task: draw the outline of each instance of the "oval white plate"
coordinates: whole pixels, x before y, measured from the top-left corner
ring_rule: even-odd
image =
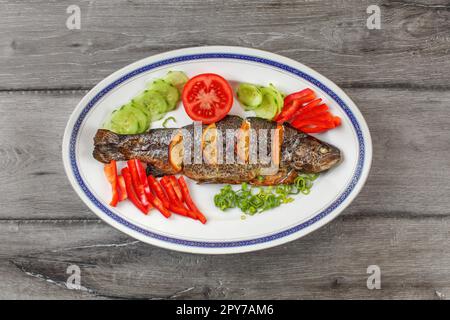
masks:
[[[236,47],[197,47],[168,52],[147,58],[132,64],[112,74],[98,84],[81,100],[68,121],[63,140],[63,160],[67,175],[76,192],[94,213],[114,227],[139,240],[165,248],[186,252],[216,254],[246,252],[275,246],[301,237],[331,221],[355,198],[365,182],[371,165],[372,149],[370,134],[366,123],[357,107],[346,94],[328,79],[300,63],[278,55],[258,50]],[[156,211],[147,216],[143,215],[127,201],[120,203],[115,209],[108,205],[111,195],[109,186],[103,174],[103,165],[92,157],[94,134],[110,112],[128,101],[145,88],[146,83],[164,75],[170,70],[182,70],[190,77],[202,73],[211,72],[220,74],[234,85],[240,81],[264,85],[272,83],[283,92],[290,93],[308,87],[313,88],[330,107],[331,111],[343,119],[341,127],[317,136],[322,140],[332,143],[343,151],[344,159],[339,166],[320,176],[316,181],[311,193],[307,196],[301,195],[295,196],[295,201],[272,210],[242,220],[239,209],[222,212],[213,205],[213,195],[219,191],[221,185],[197,185],[191,180],[190,186],[193,197],[201,210],[208,218],[208,223],[203,225],[196,221],[173,215],[170,219],[166,219]],[[177,120],[177,127],[191,122],[180,105],[177,110],[171,113]],[[231,113],[243,116],[243,111],[235,100]],[[160,128],[162,120],[152,125]]]

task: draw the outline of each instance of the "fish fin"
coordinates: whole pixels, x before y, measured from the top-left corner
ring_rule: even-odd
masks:
[[[94,138],[94,144],[95,146],[106,145],[116,145],[120,142],[120,138],[119,135],[111,131],[104,129],[99,129],[96,134]]]
[[[104,163],[108,163],[112,160],[121,161],[126,160],[124,156],[119,149],[121,140],[119,135],[111,131],[104,129],[99,129],[96,134],[94,138],[94,145],[95,147],[93,153],[94,158],[99,161]]]
[[[108,163],[112,160],[120,161],[124,161],[128,159],[114,146],[107,146],[109,145],[101,146],[101,145],[95,147],[93,153],[93,157],[97,160],[103,163]]]

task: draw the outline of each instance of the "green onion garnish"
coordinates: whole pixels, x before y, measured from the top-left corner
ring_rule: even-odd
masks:
[[[250,186],[246,183],[242,183],[241,188],[235,191],[231,185],[227,185],[222,188],[219,193],[214,196],[214,202],[216,206],[223,211],[228,209],[237,207],[246,214],[253,215],[279,206],[284,203],[288,203],[293,201],[292,195],[301,193],[305,195],[309,194],[313,185],[313,181],[317,179],[318,174],[300,174],[294,181],[293,185],[283,185],[264,187],[254,187]]]
[[[171,116],[167,118],[166,118],[162,124],[163,127],[166,128],[167,128],[167,125],[168,121],[172,120],[175,124],[176,123],[176,119],[172,116]]]

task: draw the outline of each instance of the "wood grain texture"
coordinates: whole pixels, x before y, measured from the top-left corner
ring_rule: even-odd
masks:
[[[88,299],[123,298],[167,299],[350,298],[379,298],[442,299],[450,296],[450,253],[448,249],[450,210],[450,143],[449,134],[450,112],[450,4],[448,0],[371,1],[367,0],[283,0],[213,1],[188,0],[168,1],[119,0],[77,1],[81,9],[81,30],[68,30],[65,25],[68,16],[66,9],[73,1],[22,1],[0,0],[0,298]],[[370,127],[374,146],[373,164],[367,183],[356,200],[336,220],[304,238],[276,248],[246,254],[222,256],[193,255],[164,250],[138,242],[98,220],[74,193],[65,175],[61,159],[62,134],[71,112],[86,91],[107,75],[136,60],[173,49],[200,45],[231,45],[252,47],[282,54],[314,68],[342,86],[360,108]],[[66,289],[67,266],[77,264],[82,270],[82,290]],[[382,273],[382,290],[368,290],[366,268],[372,264],[380,265]],[[379,4],[382,15],[382,30],[367,30],[368,4]]]
[[[391,90],[369,89],[349,89],[347,91],[361,109],[368,122],[372,135],[374,146],[374,155],[371,173],[364,189],[345,214],[354,214],[359,212],[376,215],[450,215],[449,183],[450,173],[450,141],[448,137],[448,123],[450,123],[450,93],[428,91],[416,92],[395,89]],[[95,217],[80,200],[70,186],[63,169],[61,155],[62,134],[70,113],[81,98],[85,91],[59,91],[40,92],[26,92],[0,93],[0,203],[0,219],[91,219]],[[20,106],[11,112],[13,105]]]
[[[84,92],[56,91],[49,92],[25,92],[1,93],[0,112],[0,190],[2,194],[0,202],[3,206],[0,211],[0,218],[38,218],[42,219],[59,218],[71,219],[76,218],[93,218],[92,214],[75,194],[65,175],[61,155],[62,138],[65,126],[71,113]]]
[[[0,248],[4,254],[0,259],[0,297],[50,298],[55,297],[96,298],[191,299],[237,299],[241,298],[264,299],[363,298],[367,299],[384,298],[420,298],[435,299],[450,295],[450,252],[446,249],[449,233],[449,217],[410,219],[406,218],[364,217],[342,216],[323,228],[301,239],[285,245],[253,253],[222,256],[193,255],[165,250],[127,239],[119,232],[102,223],[90,222],[62,221],[0,222]],[[74,263],[81,268],[81,285],[84,290],[76,291],[64,289],[68,276],[66,269]],[[367,290],[367,266],[374,264],[381,268],[381,290]],[[47,233],[51,230],[57,238],[63,240],[59,244]],[[20,246],[6,245],[16,238]],[[62,233],[66,233],[66,237],[58,237]]]
[[[204,45],[234,45],[262,49],[281,54],[299,61],[323,73],[340,85],[351,87],[409,87],[448,88],[450,77],[449,49],[450,7],[447,0],[421,1],[344,0],[290,1],[268,0],[228,1],[179,0],[175,1],[106,0],[102,1],[78,1],[81,11],[81,30],[66,29],[67,9],[74,1],[10,1],[1,2],[0,19],[0,90],[31,88],[89,88],[114,71],[136,60],[173,49]],[[371,4],[379,4],[382,12],[381,30],[366,29],[367,7]]]

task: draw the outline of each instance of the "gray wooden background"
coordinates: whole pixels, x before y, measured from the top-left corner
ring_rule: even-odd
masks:
[[[101,1],[18,1],[0,0],[0,298],[144,298],[148,299],[231,298],[362,298],[366,299],[385,298],[441,299],[450,296],[450,28],[450,1],[429,0],[394,1],[332,0],[284,1],[280,0],[214,1],[192,0],[170,1],[107,0]],[[76,196],[64,174],[60,151],[63,132],[71,111],[89,88],[114,71],[136,60],[173,49],[201,45],[232,45],[264,49],[295,59],[319,71],[340,85],[359,106],[371,130],[374,146],[374,156],[371,174],[361,194],[341,216],[325,227],[299,240],[274,248],[247,254],[220,256],[205,256],[172,252],[138,242],[98,220]],[[367,290],[367,267],[374,263],[382,269],[382,290]],[[66,289],[66,269],[71,263],[80,266],[82,290]],[[381,7],[381,30],[368,30],[366,9],[372,3]],[[66,29],[67,6],[77,4],[81,10],[81,30]]]

